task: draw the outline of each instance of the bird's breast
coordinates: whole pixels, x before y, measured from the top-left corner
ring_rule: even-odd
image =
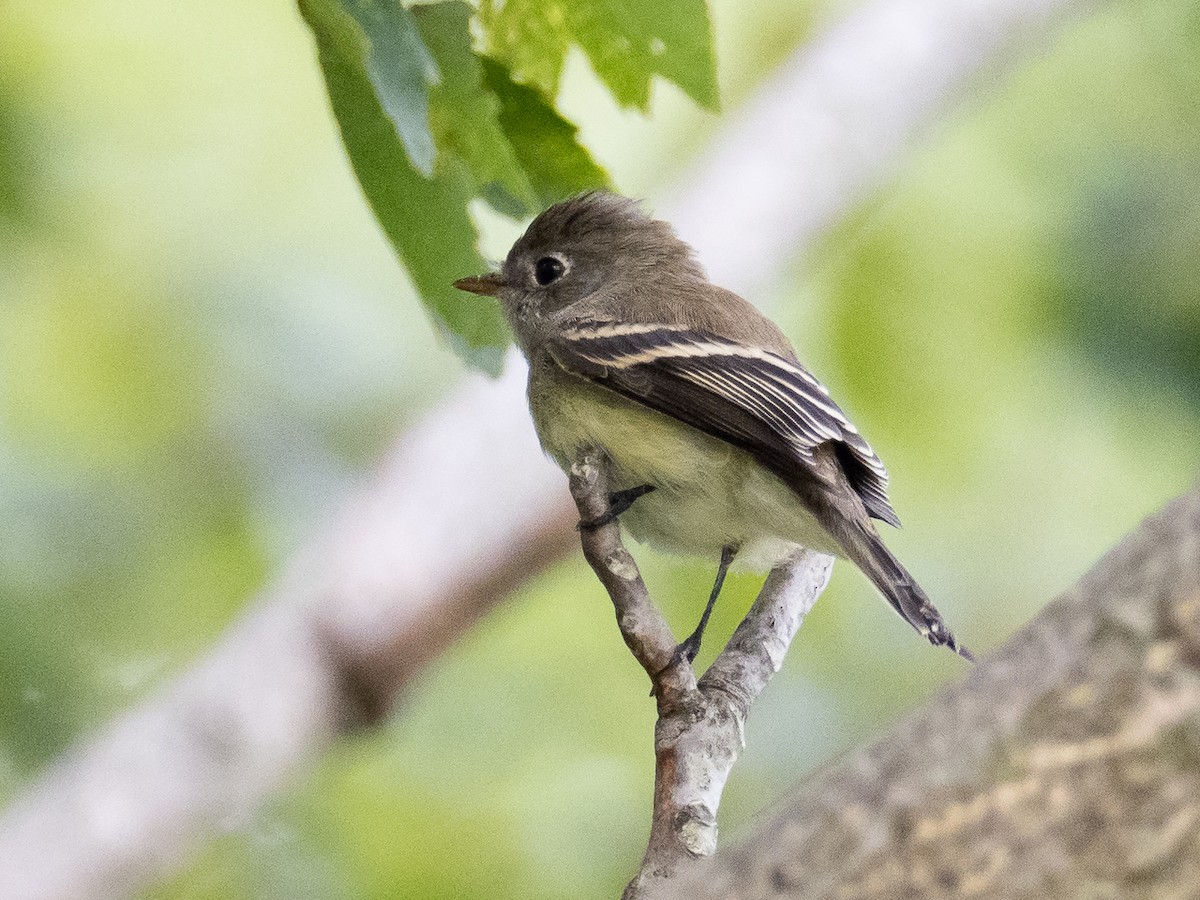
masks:
[[[552,364],[539,370],[531,370],[530,407],[542,448],[567,471],[582,449],[595,447],[605,451],[612,465],[612,477],[618,489],[648,483],[663,491],[694,489],[726,480],[731,469],[741,466],[746,454],[734,447],[594,383],[562,371]]]

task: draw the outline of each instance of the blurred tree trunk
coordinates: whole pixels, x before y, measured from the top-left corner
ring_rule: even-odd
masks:
[[[1200,895],[1200,523],[1200,487],[1149,519],[1099,562],[1086,576],[960,682],[936,696],[878,740],[812,776],[796,788],[779,813],[742,842],[698,867],[660,896],[696,898],[1193,898]]]

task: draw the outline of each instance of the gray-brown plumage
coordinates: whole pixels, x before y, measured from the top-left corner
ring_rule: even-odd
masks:
[[[729,559],[760,571],[778,564],[800,545],[846,557],[858,566],[904,619],[931,641],[967,656],[919,586],[881,541],[871,518],[899,525],[886,493],[887,475],[881,461],[823,387],[799,362],[779,328],[739,296],[709,283],[691,250],[666,223],[647,217],[634,202],[608,193],[589,193],[551,207],[535,219],[510,252],[499,272],[456,282],[464,290],[497,296],[530,363],[529,402],[542,447],[567,470],[582,448],[601,447],[611,460],[614,481],[622,491],[651,486],[620,518],[635,537],[676,552],[723,557],[718,585],[686,652],[693,656]]]

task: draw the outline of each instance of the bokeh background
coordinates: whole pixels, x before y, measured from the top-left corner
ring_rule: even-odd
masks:
[[[333,122],[309,32],[288,3],[7,0],[0,8],[0,800],[7,800],[56,755],[195,660],[368,470],[395,434],[435,405],[464,371],[429,323],[355,184]],[[761,296],[888,463],[904,529],[889,538],[962,637],[979,652],[998,645],[1143,517],[1195,482],[1200,446],[1200,11],[1185,0],[1114,4],[1046,39],[1012,75],[988,70],[889,183]],[[639,858],[648,826],[653,709],[641,674],[618,638],[607,599],[577,555],[535,579],[428,671],[383,729],[344,743],[250,821],[236,821],[148,898],[592,897],[616,894]],[[722,832],[727,840],[812,767],[875,733],[963,669],[949,653],[934,653],[888,612],[857,573],[843,564],[748,723],[748,748],[726,791]],[[648,117],[619,109],[578,54],[569,61],[560,105],[619,188],[654,204],[724,122],[660,82]],[[713,0],[723,108],[733,111],[776,66],[848,3]],[[692,626],[714,567],[640,551],[646,578],[680,632]],[[715,615],[708,655],[749,604],[759,580],[736,575]],[[500,257],[520,226],[486,214],[485,251]]]

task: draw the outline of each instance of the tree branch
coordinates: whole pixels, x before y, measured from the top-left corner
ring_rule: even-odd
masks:
[[[688,863],[711,855],[717,847],[717,812],[725,784],[743,746],[745,722],[752,704],[781,665],[792,639],[828,581],[833,558],[805,550],[769,575],[755,602],[728,643],[698,683],[690,662],[677,655],[674,635],[648,593],[633,558],[624,547],[616,521],[598,528],[580,530],[584,555],[611,597],[624,641],[650,678],[659,711],[655,735],[656,768],[651,834],[640,870],[624,891],[624,900],[636,900],[677,875]],[[597,521],[608,509],[609,486],[604,459],[599,452],[583,454],[572,467],[570,485],[582,522]]]
[[[1191,898],[1200,882],[1200,550],[1200,487],[1168,505],[1106,555],[1080,582],[974,669],[968,678],[944,691],[876,741],[799,786],[777,816],[744,842],[654,896],[743,900],[881,897],[1057,898],[1100,897]]]
[[[667,622],[651,599],[635,561],[623,545],[619,525],[615,520],[599,528],[580,528],[581,542],[584,556],[609,594],[614,606],[620,631],[631,652],[653,682],[655,695],[670,702],[696,689],[696,681],[690,665],[672,664],[676,641]],[[592,453],[583,456],[573,464],[569,479],[570,490],[582,522],[597,522],[609,511],[609,482],[602,454]]]

